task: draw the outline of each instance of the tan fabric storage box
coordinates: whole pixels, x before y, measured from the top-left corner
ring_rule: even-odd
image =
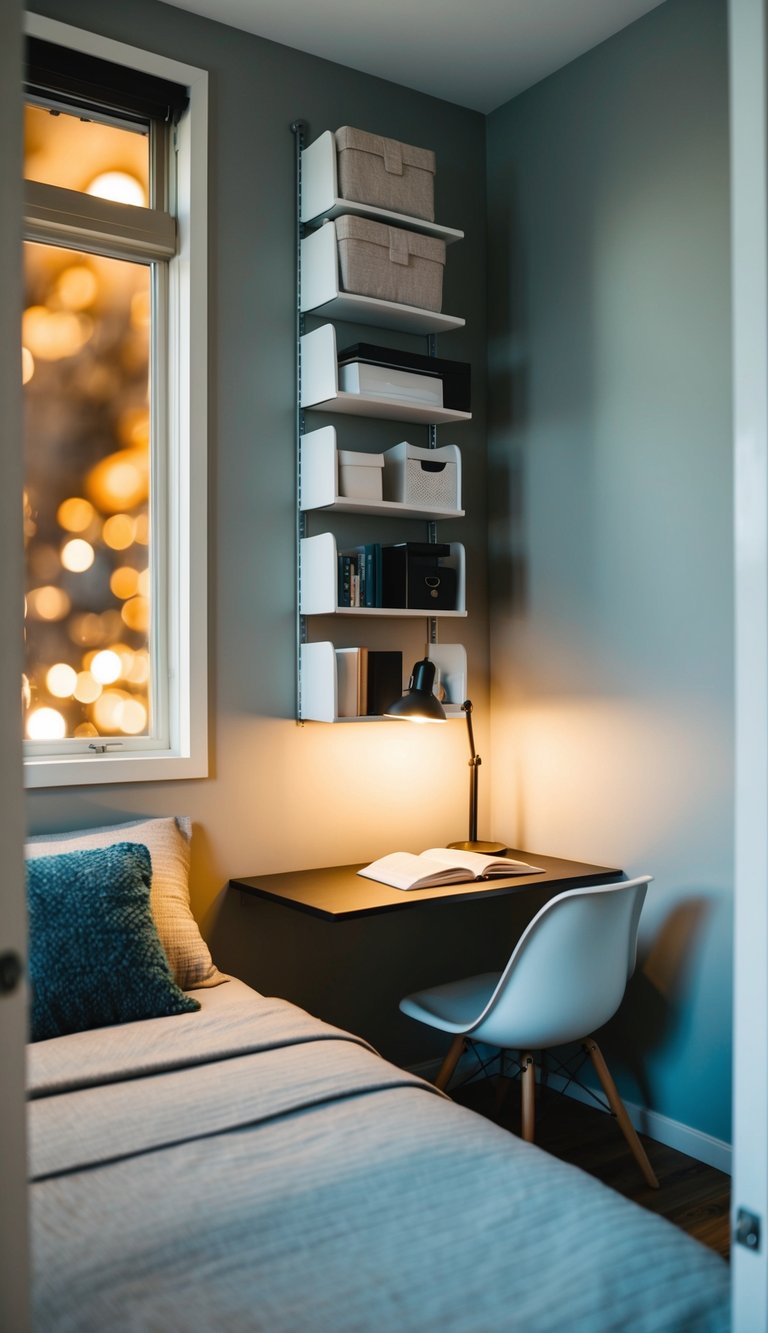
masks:
[[[434,221],[434,193],[435,153],[431,151],[346,126],[337,130],[335,135],[340,193],[343,199],[367,204],[431,221]]]
[[[442,286],[445,261],[445,241],[352,215],[343,214],[335,220],[339,259],[340,288],[352,293],[439,312],[442,306]]]

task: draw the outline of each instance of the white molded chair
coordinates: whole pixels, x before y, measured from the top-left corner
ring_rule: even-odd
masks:
[[[410,1017],[455,1036],[434,1084],[445,1090],[469,1039],[521,1053],[523,1139],[534,1141],[535,1066],[532,1052],[579,1041],[590,1056],[605,1095],[648,1184],[658,1189],[657,1179],[627,1113],[592,1032],[608,1021],[619,1007],[635,966],[638,925],[650,875],[626,881],[584,887],[560,893],[546,904],[527,926],[501,975],[488,973],[424,990],[404,998],[399,1008]]]

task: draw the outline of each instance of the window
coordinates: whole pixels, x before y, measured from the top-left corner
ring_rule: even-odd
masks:
[[[201,71],[38,17],[29,15],[25,120],[25,305],[22,327],[22,373],[25,385],[25,671],[22,687],[26,779],[30,787],[206,775],[206,713],[205,274],[206,74]]]

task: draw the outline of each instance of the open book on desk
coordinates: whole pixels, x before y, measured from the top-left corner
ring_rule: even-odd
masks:
[[[420,889],[493,878],[544,873],[543,868],[508,858],[445,848],[432,848],[418,855],[406,852],[395,852],[384,856],[356,873],[402,890]]]

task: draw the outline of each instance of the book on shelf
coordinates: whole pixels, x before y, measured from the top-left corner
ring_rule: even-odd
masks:
[[[403,695],[403,656],[400,650],[368,650],[365,673],[366,687],[365,714],[373,716],[381,716]]]
[[[335,649],[337,673],[337,717],[352,717],[381,716],[402,694],[403,671],[402,662],[402,652],[398,650],[369,650],[366,646]]]
[[[337,676],[337,705],[336,716],[341,717],[356,717],[360,715],[360,695],[359,648],[353,647],[335,649]]]
[[[337,559],[338,589],[338,606],[343,607],[382,607],[382,549],[379,543],[371,543],[356,550],[339,553]]]
[[[421,889],[457,883],[544,873],[543,868],[506,857],[492,856],[447,848],[432,848],[420,854],[401,852],[390,853],[358,871],[359,875],[384,883],[401,890]]]

